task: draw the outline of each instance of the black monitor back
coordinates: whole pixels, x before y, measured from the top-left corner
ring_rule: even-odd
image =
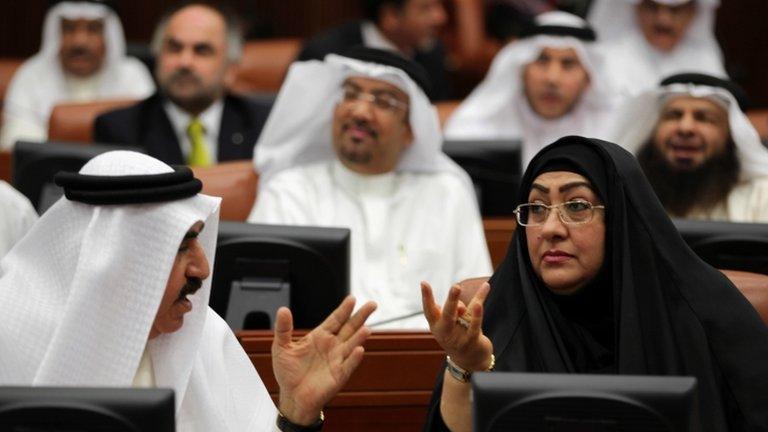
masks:
[[[12,179],[14,187],[24,194],[41,214],[63,195],[63,190],[53,183],[53,176],[60,171],[78,171],[90,159],[104,152],[114,150],[130,150],[144,152],[138,147],[89,144],[58,143],[48,142],[43,143],[35,142],[20,141],[15,144],[13,152],[13,172]]]
[[[443,151],[469,174],[479,193],[479,202],[482,216],[502,216],[511,215],[517,204],[517,196],[522,174],[521,167],[521,142],[517,140],[446,140],[443,144]]]
[[[473,420],[475,432],[502,432],[511,431],[546,432],[699,432],[700,428],[696,390],[697,382],[694,377],[549,374],[491,372],[474,374],[472,379],[473,393]]]
[[[675,224],[684,239],[693,250],[706,262],[719,269],[737,270],[768,274],[768,224],[703,221],[673,219]]]
[[[88,432],[175,432],[174,390],[163,389],[95,388],[39,387],[0,387],[0,432],[34,431],[39,432],[69,431]]]
[[[289,305],[293,315],[295,328],[311,329],[318,325],[337,307],[350,290],[350,230],[345,228],[308,227],[254,224],[222,221],[219,226],[219,231],[210,302],[210,306],[223,317],[228,318],[228,307],[232,290],[252,285],[255,289],[273,286],[275,290],[289,286]],[[271,328],[272,322],[263,314],[254,314],[238,326],[228,319],[233,329],[252,328]]]

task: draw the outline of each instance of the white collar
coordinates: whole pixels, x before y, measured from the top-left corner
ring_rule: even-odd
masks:
[[[336,183],[349,192],[355,195],[382,196],[391,196],[397,189],[397,177],[395,171],[391,171],[383,174],[371,175],[360,174],[351,170],[342,164],[338,159],[334,159],[331,165],[332,175]]]
[[[224,102],[220,99],[212,104],[204,111],[197,116],[204,128],[207,143],[209,147],[209,153],[214,162],[216,161],[218,152],[218,140],[223,112]],[[193,117],[188,113],[169,100],[165,100],[164,107],[180,145],[182,153],[185,158],[189,155],[191,148],[187,131],[189,124]]]
[[[362,37],[364,46],[371,48],[383,49],[397,52],[405,56],[405,54],[391,41],[381,32],[373,22],[369,21],[364,21],[361,26]]]

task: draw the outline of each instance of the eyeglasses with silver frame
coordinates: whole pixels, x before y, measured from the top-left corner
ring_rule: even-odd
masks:
[[[345,84],[341,89],[341,103],[350,103],[360,101],[364,101],[370,103],[375,107],[382,110],[397,111],[401,110],[405,111],[409,108],[409,104],[400,100],[388,93],[382,93],[374,94],[362,91],[354,87]]]
[[[584,200],[573,200],[553,205],[548,205],[541,203],[528,203],[518,205],[514,211],[518,224],[522,226],[540,226],[545,224],[552,209],[557,209],[558,215],[563,224],[574,225],[586,224],[592,220],[596,209],[605,209],[604,205],[596,205]]]

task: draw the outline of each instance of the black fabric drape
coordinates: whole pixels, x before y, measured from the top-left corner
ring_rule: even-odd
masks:
[[[522,180],[520,202],[526,202],[533,181],[551,160],[564,159],[580,167],[579,172],[588,177],[604,200],[606,207],[606,254],[601,276],[587,288],[593,292],[572,302],[555,299],[532,271],[526,245],[524,228],[516,230],[504,261],[491,278],[483,329],[493,343],[496,360],[496,370],[563,373],[609,373],[633,375],[691,375],[698,379],[700,421],[704,431],[768,431],[768,329],[752,306],[724,275],[699,259],[684,242],[658,200],[633,155],[614,144],[580,137],[565,137],[544,149],[533,159]],[[438,380],[425,430],[434,431],[446,430],[439,413],[439,399],[442,388],[442,372]],[[590,302],[589,308],[599,307],[608,308],[608,322],[583,320],[573,310],[584,305],[584,301]]]

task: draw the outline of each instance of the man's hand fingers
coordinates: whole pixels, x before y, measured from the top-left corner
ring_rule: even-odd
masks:
[[[367,327],[362,327],[357,331],[345,342],[341,345],[341,349],[342,359],[346,359],[353,352],[356,347],[361,346],[367,339],[371,334],[371,330]]]
[[[346,358],[342,363],[341,367],[343,376],[343,382],[341,383],[342,387],[359,365],[363,359],[365,350],[362,346],[356,346]]]
[[[321,323],[319,327],[335,335],[347,321],[349,318],[354,308],[355,300],[351,295],[346,297],[338,307]]]
[[[293,327],[292,315],[289,309],[285,307],[282,307],[278,309],[275,322],[273,348],[277,346],[283,347],[291,343]]]
[[[363,326],[365,322],[376,309],[378,305],[374,302],[370,301],[363,305],[342,327],[338,335],[341,342],[345,341],[356,332],[359,328]]]

